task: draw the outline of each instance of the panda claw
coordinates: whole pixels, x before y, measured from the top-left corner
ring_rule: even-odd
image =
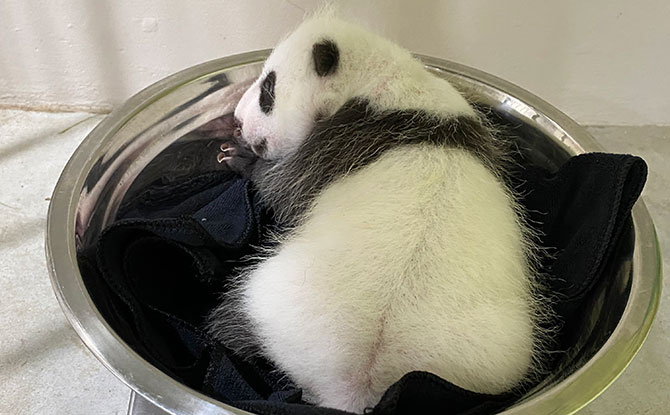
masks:
[[[219,153],[217,156],[217,162],[220,163],[226,162],[232,159],[232,157],[231,156],[224,153]]]
[[[251,176],[255,163],[258,158],[253,152],[253,151],[242,144],[233,140],[228,140],[221,143],[219,146],[220,151],[216,157],[218,164],[224,164],[232,171],[243,177],[248,178]]]

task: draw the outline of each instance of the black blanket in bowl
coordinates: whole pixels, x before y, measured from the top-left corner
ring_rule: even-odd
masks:
[[[264,360],[242,361],[212,339],[204,328],[204,318],[216,304],[220,293],[226,290],[228,278],[245,264],[245,257],[255,252],[253,246],[262,245],[265,230],[274,226],[270,215],[261,205],[250,183],[227,171],[203,172],[185,179],[158,180],[125,202],[118,214],[117,221],[103,232],[95,245],[86,248],[79,253],[80,268],[91,297],[106,320],[128,344],[149,362],[182,383],[222,401],[258,414],[345,414],[341,411],[310,406],[301,401],[301,392]],[[630,210],[640,194],[646,178],[646,163],[635,156],[592,153],[573,157],[555,173],[533,167],[523,169],[514,180],[532,224],[536,224],[541,244],[552,252],[542,262],[543,282],[556,298],[556,312],[562,323],[557,348],[569,348],[581,319],[581,313],[593,288],[608,276],[607,265],[625,227],[630,225]],[[485,395],[463,390],[430,373],[413,371],[392,385],[371,414],[462,414],[491,413],[519,398],[513,393],[496,396]]]

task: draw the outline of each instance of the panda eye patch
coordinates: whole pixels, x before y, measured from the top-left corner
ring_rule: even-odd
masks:
[[[263,113],[268,114],[272,111],[274,105],[275,97],[275,89],[276,75],[275,71],[270,71],[266,76],[261,85],[261,90],[259,98],[259,104],[261,109]]]

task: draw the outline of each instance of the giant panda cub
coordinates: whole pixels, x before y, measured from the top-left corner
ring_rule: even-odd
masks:
[[[515,197],[503,180],[505,151],[470,104],[449,82],[430,73],[408,51],[359,27],[328,16],[316,16],[304,22],[272,51],[260,76],[242,97],[234,112],[239,127],[236,140],[223,144],[219,160],[252,180],[265,203],[288,230],[278,236],[277,244],[240,275],[211,316],[211,330],[223,343],[242,356],[258,354],[270,360],[301,389],[310,403],[360,413],[376,404],[387,388],[410,371],[429,371],[469,391],[496,394],[514,389],[538,372],[544,335],[539,323],[545,307],[539,296],[534,274],[534,248]]]

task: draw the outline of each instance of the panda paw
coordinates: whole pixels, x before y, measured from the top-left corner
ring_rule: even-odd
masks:
[[[251,150],[233,139],[229,141],[223,142],[220,146],[220,152],[217,156],[218,163],[225,163],[230,170],[242,176],[247,178],[251,177],[255,164],[258,158]]]
[[[236,152],[236,148],[231,142],[225,142],[220,145],[220,152],[217,156],[217,161],[220,163],[225,162],[227,163],[232,160]]]

